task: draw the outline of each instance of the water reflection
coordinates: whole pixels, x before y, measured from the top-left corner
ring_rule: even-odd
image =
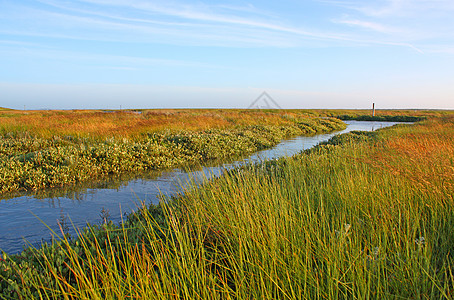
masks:
[[[124,175],[67,187],[49,189],[27,194],[20,193],[4,196],[6,200],[0,200],[0,249],[8,253],[16,253],[22,251],[24,244],[24,239],[36,247],[42,240],[47,241],[51,238],[49,230],[43,222],[55,231],[59,232],[58,221],[63,216],[67,216],[76,228],[83,228],[87,223],[101,223],[100,213],[104,209],[108,210],[113,222],[120,222],[123,215],[130,212],[140,206],[142,201],[146,203],[158,203],[162,194],[170,195],[176,192],[176,186],[184,185],[191,178],[198,180],[220,175],[225,170],[246,163],[293,155],[301,151],[312,147],[320,142],[328,139],[334,135],[354,130],[365,130],[369,131],[397,124],[388,122],[369,122],[347,121],[348,128],[342,132],[306,137],[298,137],[283,141],[274,148],[258,152],[252,155],[227,162],[211,161],[189,173],[181,169],[168,170],[130,175]],[[71,225],[70,235],[76,234]]]

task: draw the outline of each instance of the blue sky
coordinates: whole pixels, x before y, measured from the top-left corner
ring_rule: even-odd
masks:
[[[454,0],[403,0],[371,1],[349,0],[214,1],[84,0],[0,0],[0,106],[21,109],[120,108],[193,108],[208,107],[219,108],[248,107],[263,91],[267,91],[283,108],[369,108],[374,101],[377,108],[431,108],[454,109]]]

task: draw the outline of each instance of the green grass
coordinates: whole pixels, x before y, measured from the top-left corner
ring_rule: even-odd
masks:
[[[395,122],[415,122],[420,121],[425,119],[427,117],[421,116],[413,116],[391,115],[378,115],[374,116],[368,115],[340,115],[336,117],[342,120],[351,120],[364,121]]]
[[[51,187],[67,186],[98,179],[111,175],[117,176],[132,173],[141,173],[145,171],[172,168],[214,159],[222,159],[242,155],[273,146],[281,140],[290,136],[323,133],[346,128],[338,118],[355,119],[370,119],[366,110],[259,110],[185,109],[177,110],[127,110],[106,112],[98,110],[38,111],[0,111],[0,193],[8,193],[20,191],[42,190]],[[408,121],[416,121],[425,116],[437,116],[449,113],[442,111],[390,111],[377,111],[377,120]]]
[[[36,250],[29,249],[19,256],[7,257],[0,268],[3,279],[0,290],[4,298],[13,297],[52,299],[125,299],[129,298],[178,299],[447,299],[453,298],[454,200],[454,118],[448,117],[382,130],[374,134],[350,134],[297,156],[234,170],[197,188],[189,188],[181,195],[158,207],[151,206],[129,216],[122,225],[106,224],[85,229],[78,239],[66,239]]]
[[[324,133],[346,128],[342,121],[332,118],[290,118],[276,113],[269,118],[276,124],[246,125],[232,126],[224,129],[214,128],[203,130],[168,130],[156,132],[152,131],[129,137],[112,135],[92,137],[68,135],[54,135],[50,137],[41,136],[32,131],[20,131],[15,124],[15,131],[0,133],[0,193],[19,191],[39,190],[44,188],[74,184],[112,175],[117,175],[177,167],[215,159],[222,159],[242,155],[273,146],[283,139],[298,135],[311,135],[317,133]],[[257,113],[256,118],[262,114]]]

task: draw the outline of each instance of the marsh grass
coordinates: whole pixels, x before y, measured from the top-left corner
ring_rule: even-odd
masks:
[[[48,139],[57,136],[63,137],[104,139],[112,137],[134,139],[145,133],[167,131],[173,132],[183,131],[201,131],[211,129],[228,129],[240,126],[263,125],[292,125],[294,120],[304,118],[333,117],[346,116],[348,120],[371,115],[369,110],[274,110],[208,109],[165,109],[121,110],[106,111],[102,110],[66,110],[32,111],[4,110],[0,109],[0,133],[18,136],[29,136]],[[437,117],[452,113],[447,111],[413,110],[377,110],[377,117],[409,117],[413,118],[426,117]]]
[[[283,139],[291,136],[330,132],[346,128],[345,124],[338,119],[328,118],[305,117],[303,112],[280,111],[193,110],[157,111],[144,111],[140,114],[128,111],[109,112],[93,111],[60,111],[14,112],[13,116],[0,113],[0,193],[19,191],[28,191],[75,184],[109,176],[117,176],[128,173],[138,173],[146,171],[172,168],[217,159],[224,159],[249,153],[273,146]]]
[[[453,110],[421,110],[423,109],[414,110],[378,109],[375,110],[375,116],[372,116],[372,110],[359,109],[351,110],[335,109],[337,110],[313,110],[313,113],[322,116],[338,117],[343,120],[378,121],[415,122],[429,118],[440,118],[440,117],[452,115]]]
[[[300,155],[236,169],[199,187],[187,188],[181,196],[162,203],[159,207],[144,207],[120,225],[106,224],[85,230],[77,242],[65,239],[48,252],[39,249],[28,254],[42,263],[40,271],[29,277],[23,275],[31,268],[15,266],[16,272],[23,272],[16,278],[13,296],[69,299],[286,299],[452,299],[454,291],[453,262],[454,236],[453,175],[454,158],[453,147],[454,120],[451,116],[410,126],[400,126],[380,131],[371,138],[359,139],[350,134],[340,143],[323,145]],[[3,262],[2,268],[9,267],[14,258]],[[50,254],[58,250],[61,263]]]
[[[228,110],[216,109],[156,109],[154,110],[131,110],[113,111],[91,110],[76,110],[60,111],[56,110],[42,111],[18,111],[14,110],[0,111],[0,130],[1,134],[30,135],[35,137],[46,138],[71,136],[75,138],[129,138],[133,139],[147,133],[166,131],[174,132],[185,131],[201,131],[211,129],[227,129],[239,126],[264,125],[289,125],[293,124],[292,120],[300,118],[319,117],[304,110],[244,110],[232,109]]]

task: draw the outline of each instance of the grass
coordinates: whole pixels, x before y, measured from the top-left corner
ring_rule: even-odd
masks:
[[[21,135],[25,132],[35,137],[50,139],[54,136],[71,136],[75,138],[134,138],[151,132],[172,131],[201,131],[211,129],[228,129],[240,126],[263,125],[291,125],[293,119],[308,118],[347,116],[351,118],[362,117],[371,115],[371,110],[267,110],[215,109],[156,109],[152,110],[128,110],[114,111],[92,110],[72,110],[26,111],[14,110],[0,111],[0,134],[6,134]],[[413,110],[376,110],[376,117],[431,117],[450,113],[449,111]]]
[[[339,119],[312,117],[299,111],[209,110],[149,110],[140,112],[126,111],[107,112],[99,111],[17,111],[5,113],[0,112],[0,193],[36,190],[58,186],[71,185],[112,175],[118,176],[124,174],[176,167],[214,159],[223,159],[249,153],[275,145],[284,138],[297,135],[308,135],[343,129],[345,125]]]
[[[30,249],[18,256],[4,258],[0,270],[4,280],[1,285],[4,298],[81,299],[116,299],[139,298],[170,299],[452,299],[454,291],[453,258],[454,236],[453,173],[454,163],[454,116],[448,115],[411,125],[399,126],[370,134],[352,133],[299,155],[233,170],[201,187],[188,188],[182,195],[158,206],[145,207],[130,216],[119,226],[109,223],[84,229],[79,238],[63,240],[39,249]]]
[[[91,110],[76,110],[60,111],[56,110],[42,111],[10,111],[0,112],[0,133],[17,135],[26,132],[31,135],[42,138],[51,138],[55,136],[67,136],[88,138],[134,138],[152,132],[168,131],[172,132],[187,131],[201,131],[211,129],[228,129],[240,126],[263,125],[291,125],[294,119],[309,117],[319,117],[307,111],[297,110],[246,110],[232,109],[228,110],[216,109],[157,109],[153,110],[129,110],[113,111]]]
[[[389,120],[393,121],[393,117],[397,122],[399,118],[404,122],[413,122],[418,120],[418,119],[435,118],[452,115],[452,110],[435,110],[415,109],[413,110],[409,109],[405,110],[391,109],[375,109],[375,118],[380,121],[380,120],[385,121]],[[372,109],[366,110],[362,109],[352,110],[345,110],[339,109],[337,110],[313,110],[313,113],[321,115],[334,117],[338,117],[345,120],[357,119],[366,121],[372,117]]]

